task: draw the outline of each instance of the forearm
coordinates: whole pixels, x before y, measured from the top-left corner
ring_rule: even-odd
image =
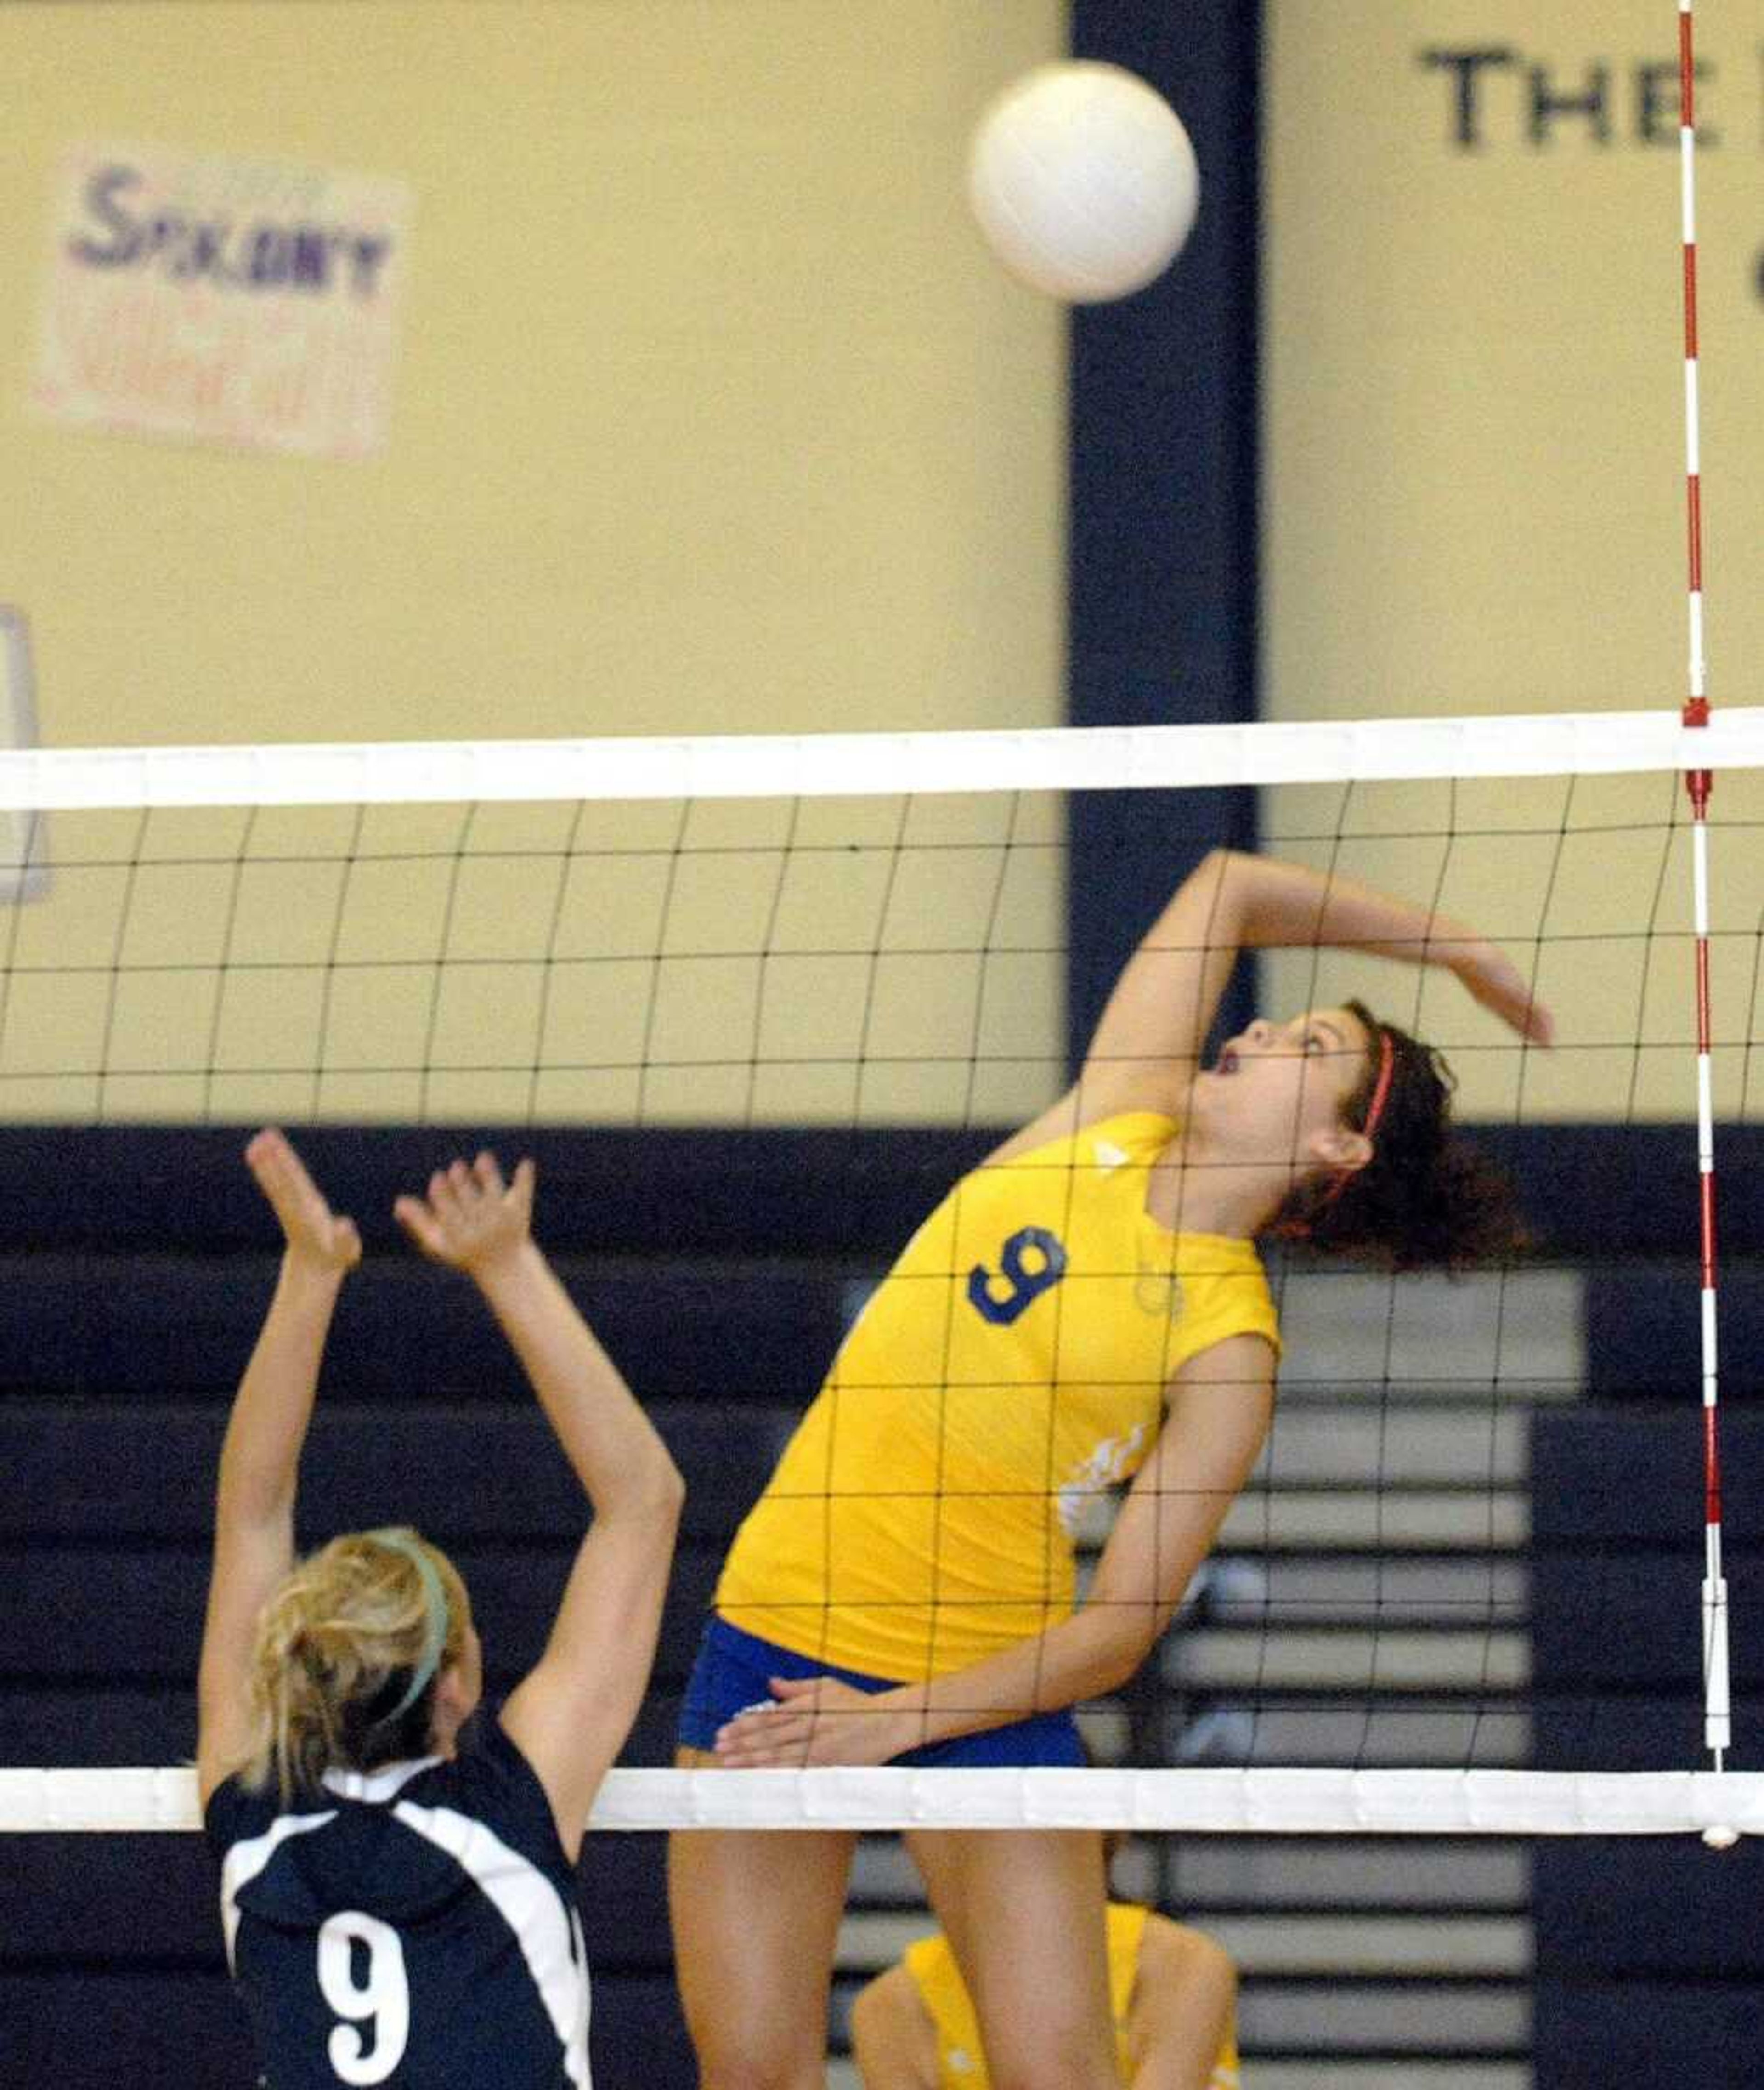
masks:
[[[1244,1485],[1264,1441],[1273,1400],[1270,1352],[1261,1337],[1245,1335],[1210,1347],[1184,1366],[1174,1385],[1168,1415],[1152,1455],[1129,1490],[1081,1609],[1047,1630],[983,1661],[924,1684],[901,1688],[879,1700],[912,1735],[904,1748],[1002,1725],[1028,1714],[1070,1705],[1116,1690],[1136,1671],[1174,1615],[1194,1573],[1212,1550],[1224,1518]]]
[[[274,1297],[232,1407],[219,1467],[218,1508],[221,1516],[260,1522],[286,1512],[294,1498],[300,1456],[311,1419],[323,1352],[344,1272],[289,1250],[283,1258]]]
[[[530,1239],[473,1275],[522,1366],[599,1517],[645,1512],[678,1499],[682,1483],[667,1451],[536,1244]]]
[[[1222,903],[1243,948],[1299,948],[1319,946],[1369,951],[1380,956],[1416,963],[1449,965],[1477,939],[1467,924],[1380,892],[1334,871],[1325,874],[1292,862],[1237,852],[1224,852]]]
[[[1118,1688],[1142,1663],[1163,1620],[1152,1608],[1091,1606],[994,1656],[921,1684],[903,1686],[877,1697],[876,1705],[888,1714],[902,1737],[895,1752],[963,1735],[981,1732],[1038,1714],[1068,1707]]]

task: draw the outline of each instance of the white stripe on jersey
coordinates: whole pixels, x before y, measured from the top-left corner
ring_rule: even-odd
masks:
[[[234,1946],[240,1917],[236,1899],[240,1891],[266,1867],[281,1843],[291,1836],[314,1831],[336,1819],[335,1809],[318,1813],[278,1817],[268,1830],[256,1838],[238,1841],[227,1852],[221,1874],[221,1910],[229,1970],[234,1971]]]
[[[345,1769],[330,1769],[323,1773],[322,1782],[325,1788],[346,1799],[380,1804],[393,1798],[404,1785],[420,1774],[439,1765],[444,1759],[435,1755],[421,1759],[397,1761],[369,1773]]]
[[[577,1913],[537,1868],[481,1823],[455,1810],[399,1801],[392,1808],[395,1817],[453,1857],[503,1915],[519,1943],[531,1977],[564,2050],[564,2067],[577,2090],[590,2090],[587,2045],[590,2001],[585,1943]]]

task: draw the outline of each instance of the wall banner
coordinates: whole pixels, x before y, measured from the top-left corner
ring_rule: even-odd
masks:
[[[81,147],[67,155],[58,182],[32,402],[49,416],[78,424],[313,455],[362,457],[385,441],[396,319],[411,209],[406,186],[383,178],[117,145]]]

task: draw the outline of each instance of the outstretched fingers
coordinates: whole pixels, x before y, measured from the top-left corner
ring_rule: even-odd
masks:
[[[822,1674],[800,1679],[770,1678],[770,1700],[742,1709],[718,1730],[713,1746],[718,1763],[727,1768],[802,1767],[835,1765],[874,1765],[886,1761],[903,1745],[897,1717],[872,1695]]]
[[[1496,945],[1479,940],[1456,950],[1447,960],[1471,997],[1528,1041],[1547,1048],[1554,1042],[1555,1024],[1552,1011],[1533,994],[1531,985],[1513,960]]]
[[[469,1163],[460,1159],[431,1174],[425,1197],[401,1196],[393,1205],[394,1217],[423,1253],[460,1269],[473,1269],[511,1249],[527,1236],[532,1205],[535,1170],[530,1159],[518,1164],[513,1185],[505,1184],[495,1155],[484,1149]]]
[[[513,1182],[503,1194],[523,1227],[530,1221],[532,1211],[536,1180],[536,1166],[530,1158],[524,1158],[517,1163]]]
[[[422,1252],[444,1261],[444,1237],[429,1206],[420,1198],[407,1193],[397,1198],[393,1207],[394,1218]]]
[[[1547,1005],[1534,1000],[1528,1004],[1522,1026],[1522,1034],[1531,1042],[1547,1047],[1553,1045],[1555,1036],[1555,1018]]]
[[[247,1163],[281,1224],[289,1246],[344,1269],[359,1260],[362,1244],[353,1219],[334,1215],[285,1134],[278,1129],[267,1126],[253,1137],[244,1152]]]
[[[265,1128],[255,1134],[245,1150],[245,1159],[260,1187],[280,1215],[285,1208],[296,1208],[317,1197],[316,1189],[285,1135],[277,1128]]]
[[[1472,996],[1528,1041],[1547,1047],[1554,1039],[1554,1018],[1547,1006],[1534,996],[1529,984],[1512,962],[1501,957],[1480,979],[1470,982]]]

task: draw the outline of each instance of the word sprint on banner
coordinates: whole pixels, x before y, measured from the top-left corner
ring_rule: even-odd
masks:
[[[409,189],[397,179],[133,146],[81,146],[64,158],[54,197],[50,261],[32,400],[47,415],[80,425],[313,455],[363,458],[383,446],[388,425],[395,324],[412,209]]]

